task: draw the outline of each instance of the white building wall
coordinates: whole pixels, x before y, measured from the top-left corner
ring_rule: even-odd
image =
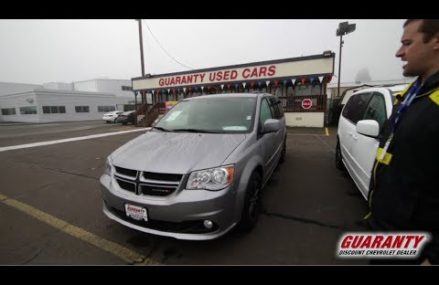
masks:
[[[2,96],[0,99],[0,108],[15,108],[17,114],[13,115],[0,115],[0,121],[25,122],[30,122],[37,123],[44,122],[69,121],[100,120],[105,112],[98,112],[98,106],[116,106],[118,102],[116,96],[112,94],[96,93],[85,93],[58,91],[43,89],[32,92]],[[43,114],[43,106],[65,106],[66,113],[55,113]],[[37,114],[20,114],[20,107],[26,107],[28,106],[36,106]],[[74,106],[89,106],[89,113],[77,113]]]
[[[320,128],[324,127],[324,112],[286,112],[285,115],[286,121],[286,125],[290,127],[320,127]]]
[[[103,112],[97,112],[97,106],[115,106],[117,110],[124,111],[124,105],[130,104],[134,104],[134,93],[131,91],[126,91],[122,90],[122,86],[131,86],[131,80],[95,79],[85,81],[69,83],[55,82],[51,82],[41,85],[0,82],[0,108],[15,108],[16,115],[3,115],[0,111],[0,121],[31,122],[74,121],[83,120],[94,120],[102,118]],[[65,106],[67,113],[43,114],[43,106]],[[36,106],[37,110],[37,114],[33,114],[21,115],[19,107]],[[75,106],[89,106],[89,113],[76,113]]]
[[[39,120],[38,108],[35,93],[33,92],[26,92],[24,93],[0,96],[0,109],[10,108],[15,108],[16,115],[9,115],[3,116],[0,110],[0,121],[26,122],[38,122]],[[20,112],[20,107],[30,107],[35,105],[37,108],[37,114],[33,114],[21,115]]]
[[[100,94],[80,93],[64,93],[43,91],[37,93],[38,108],[39,118],[39,122],[67,121],[100,120],[105,112],[98,112],[98,106],[116,106],[117,101],[115,96],[111,94],[106,94],[98,93]],[[65,106],[66,113],[44,114],[43,111],[43,106]],[[89,113],[77,113],[74,106],[89,106]]]

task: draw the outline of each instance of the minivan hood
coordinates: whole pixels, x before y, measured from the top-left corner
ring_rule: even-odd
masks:
[[[110,155],[113,165],[119,166],[125,168],[151,172],[184,174],[194,170],[197,170],[220,166],[225,160],[246,138],[246,134],[217,134],[195,133],[184,133],[153,131],[148,132],[132,140],[115,151]]]

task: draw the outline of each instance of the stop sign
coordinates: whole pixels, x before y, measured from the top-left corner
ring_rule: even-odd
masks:
[[[312,100],[308,98],[304,99],[303,98],[301,105],[303,109],[307,109],[306,110],[311,108],[312,106]]]

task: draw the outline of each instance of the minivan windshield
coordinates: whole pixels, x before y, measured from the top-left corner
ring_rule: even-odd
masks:
[[[243,97],[239,98],[211,98],[208,97],[204,98],[199,98],[191,100],[185,100],[180,102],[171,109],[158,123],[155,127],[160,130],[188,132],[223,133],[247,133],[252,131],[256,107],[256,98]]]

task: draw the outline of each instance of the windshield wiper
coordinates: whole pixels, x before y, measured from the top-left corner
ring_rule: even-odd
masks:
[[[157,127],[155,126],[151,128],[156,129],[166,132],[169,132],[170,130],[160,127]]]
[[[214,131],[208,130],[198,129],[186,128],[184,129],[174,129],[171,131],[178,132],[185,132],[202,133],[219,133],[218,131]]]

